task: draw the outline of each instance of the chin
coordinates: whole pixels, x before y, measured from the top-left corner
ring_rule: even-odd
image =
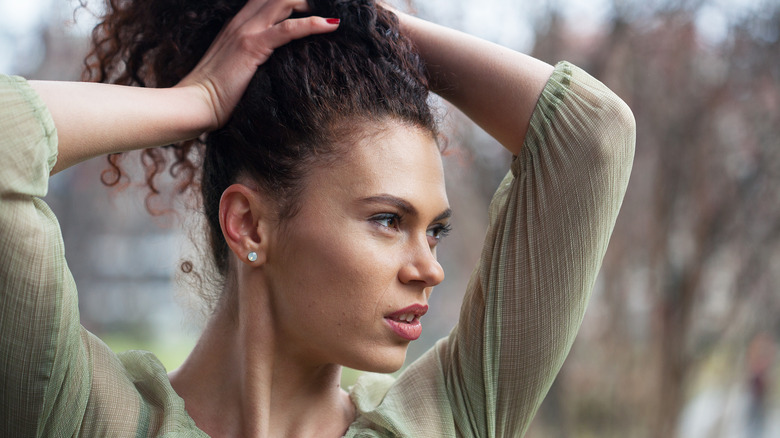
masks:
[[[377,348],[368,355],[356,357],[353,361],[348,361],[342,364],[343,365],[357,370],[376,373],[393,373],[401,369],[405,361],[408,344],[391,347]]]
[[[387,364],[383,364],[382,366],[377,367],[373,369],[363,370],[366,371],[376,373],[390,374],[395,372],[401,369],[405,361],[400,361],[400,363]]]

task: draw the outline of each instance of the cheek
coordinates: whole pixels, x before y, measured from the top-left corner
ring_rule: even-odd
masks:
[[[387,294],[398,277],[391,251],[366,235],[365,231],[360,230],[330,230],[323,232],[307,232],[299,234],[294,246],[301,249],[292,252],[287,263],[293,263],[300,268],[292,276],[290,284],[295,290],[290,292],[300,296],[299,305],[304,305],[308,309],[306,313],[321,313],[327,320],[334,316],[340,321],[359,321],[369,318],[374,319],[377,314],[383,312]]]

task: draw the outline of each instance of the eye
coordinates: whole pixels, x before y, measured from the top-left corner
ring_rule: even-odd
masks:
[[[400,222],[400,216],[396,214],[392,213],[384,213],[372,217],[371,220],[375,223],[384,228],[395,229],[399,228]]]
[[[426,231],[428,236],[434,239],[437,244],[440,241],[445,237],[451,233],[452,229],[452,224],[436,224]]]

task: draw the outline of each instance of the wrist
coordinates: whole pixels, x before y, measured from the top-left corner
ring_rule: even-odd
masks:
[[[204,133],[218,128],[222,124],[216,115],[212,102],[212,93],[204,86],[197,84],[180,84],[168,90],[171,94],[174,103],[172,109],[177,113],[177,117],[182,136],[187,137],[180,140],[185,140],[197,137]]]

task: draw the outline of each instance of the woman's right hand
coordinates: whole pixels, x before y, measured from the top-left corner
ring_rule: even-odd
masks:
[[[337,29],[338,21],[330,21],[323,17],[287,18],[294,12],[305,12],[309,9],[305,0],[250,0],[222,30],[197,66],[177,86],[167,89],[159,89],[91,83],[29,81],[43,100],[52,116],[57,130],[58,144],[57,163],[51,173],[55,173],[87,159],[102,155],[170,144],[197,137],[204,132],[215,129],[225,124],[245,91],[258,66],[265,62],[275,49],[295,39],[318,33],[326,33]]]
[[[183,79],[177,87],[195,87],[200,89],[206,108],[211,109],[212,118],[209,129],[215,129],[224,125],[246,89],[257,68],[269,58],[275,49],[297,39],[314,34],[331,32],[337,29],[339,21],[322,17],[288,18],[294,12],[309,12],[307,0],[250,0],[222,30],[193,71]]]

